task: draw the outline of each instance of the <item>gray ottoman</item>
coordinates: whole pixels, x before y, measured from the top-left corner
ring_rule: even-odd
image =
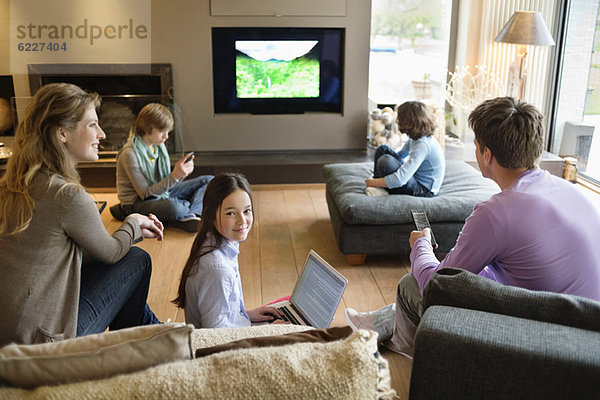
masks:
[[[454,160],[447,160],[444,181],[437,196],[430,198],[424,198],[405,195],[394,195],[379,197],[370,197],[365,194],[365,180],[372,175],[373,163],[349,163],[324,165],[322,172],[326,184],[326,197],[331,221],[340,251],[348,256],[348,261],[352,264],[362,264],[367,254],[393,254],[406,255],[410,253],[409,234],[415,229],[411,214],[411,209],[425,209],[439,247],[436,252],[443,254],[448,252],[455,244],[466,218],[472,213],[474,206],[499,192],[499,187],[492,181],[483,177],[479,171],[462,161]]]

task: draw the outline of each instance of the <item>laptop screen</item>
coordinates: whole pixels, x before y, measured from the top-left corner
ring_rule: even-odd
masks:
[[[313,252],[311,251],[309,254],[301,275],[292,294],[291,300],[311,325],[317,328],[327,328],[330,324],[344,292],[347,282],[348,281]]]

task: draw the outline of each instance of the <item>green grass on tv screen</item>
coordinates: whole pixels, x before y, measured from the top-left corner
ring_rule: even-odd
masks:
[[[289,61],[280,61],[276,60],[260,61],[238,52],[236,58],[236,86],[238,98],[284,98],[319,97],[319,87],[320,65],[317,59],[306,57],[299,57]]]

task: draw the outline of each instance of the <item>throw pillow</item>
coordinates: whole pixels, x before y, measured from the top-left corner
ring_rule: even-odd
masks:
[[[142,326],[113,331],[50,343],[31,345],[10,344],[0,349],[0,378],[14,386],[29,388],[44,385],[51,385],[103,378],[118,374],[133,372],[163,363],[192,358],[191,335],[194,325],[172,324]]]

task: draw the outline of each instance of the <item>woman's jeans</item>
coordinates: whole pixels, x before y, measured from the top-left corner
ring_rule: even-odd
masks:
[[[112,330],[143,325],[156,324],[161,323],[146,304],[151,274],[151,257],[143,250],[133,246],[124,257],[112,266],[99,262],[82,267],[81,274],[81,281],[77,328],[77,336],[104,332],[108,326]]]
[[[400,154],[387,145],[381,145],[375,150],[374,165],[374,178],[381,178],[396,172],[403,164],[402,158],[407,154]],[[432,197],[433,195],[430,191],[416,181],[413,175],[404,186],[386,190],[391,194],[405,194],[422,197]]]
[[[202,212],[202,206],[204,193],[208,182],[214,177],[211,175],[206,175],[182,181],[169,190],[169,198],[155,198],[143,200],[137,200],[134,204],[128,205],[122,205],[123,209],[127,215],[134,213],[139,213],[145,215],[151,213],[155,215],[160,221],[165,222],[179,220],[193,215],[200,216]]]

